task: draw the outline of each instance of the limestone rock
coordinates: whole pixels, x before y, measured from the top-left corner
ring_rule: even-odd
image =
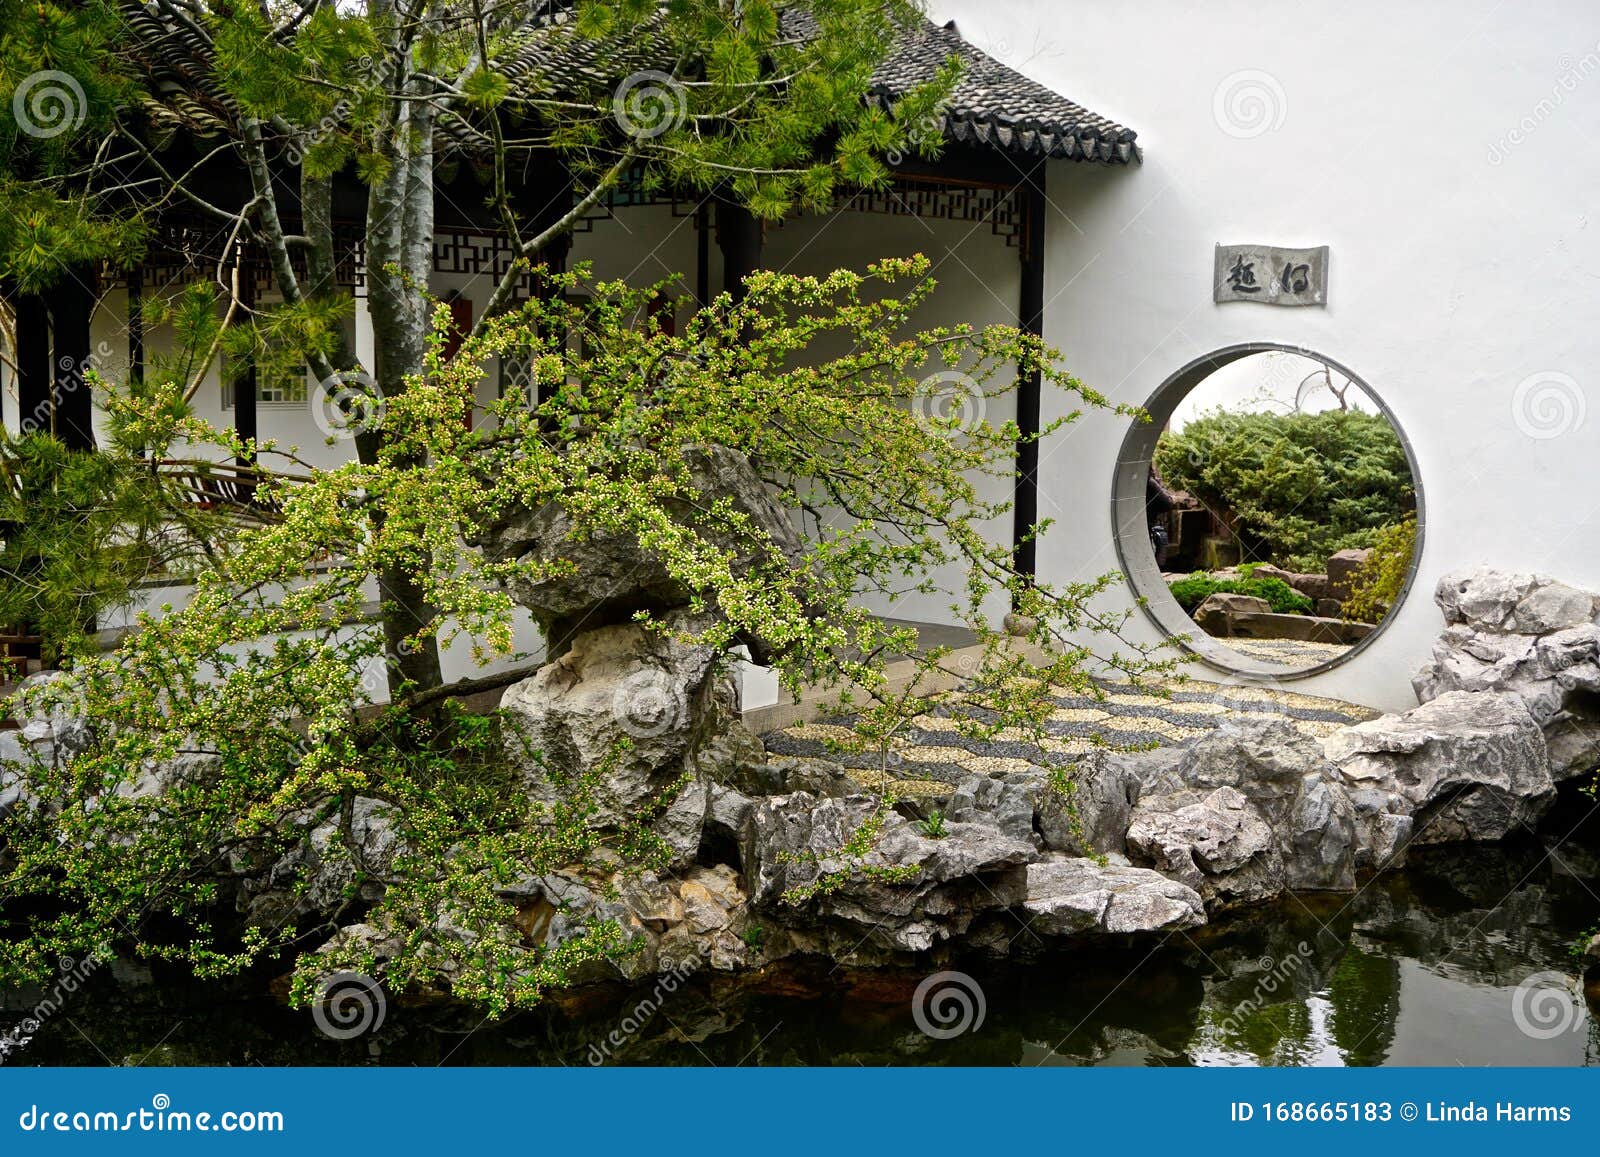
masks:
[[[575,525],[564,507],[554,503],[535,509],[518,511],[495,526],[482,528],[473,538],[492,562],[518,559],[542,565],[547,578],[512,580],[510,591],[555,641],[565,640],[581,623],[606,624],[624,621],[640,608],[662,609],[687,606],[692,594],[670,575],[658,554],[642,547],[635,536]],[[774,501],[768,487],[746,457],[723,446],[689,447],[685,455],[696,499],[670,499],[663,503],[667,513],[731,555],[736,576],[771,560],[772,549],[797,566],[806,548],[787,512]],[[748,520],[752,533],[744,533],[730,519],[708,519],[705,512],[723,501]],[[748,640],[757,663],[767,658],[759,640]]]
[[[87,748],[92,738],[90,723],[77,704],[77,681],[70,672],[50,671],[30,676],[19,683],[9,705],[18,725],[16,737],[20,745],[4,753],[9,758],[21,757],[54,766],[64,764]]]
[[[1208,633],[1217,636],[1227,636],[1233,634],[1232,625],[1236,616],[1249,616],[1271,614],[1271,606],[1266,600],[1253,596],[1220,592],[1208,596],[1193,612],[1195,623]]]
[[[878,800],[866,795],[821,799],[804,792],[763,800],[753,811],[747,835],[746,883],[754,907],[797,922],[818,922],[848,925],[856,938],[899,952],[921,952],[964,931],[979,912],[1018,905],[1024,896],[1024,865],[1034,856],[1033,845],[993,827],[963,822],[948,823],[944,838],[928,838],[897,812],[885,814],[877,840],[859,857],[845,849],[879,809]],[[785,894],[820,884],[829,885],[801,902],[798,912]],[[888,870],[896,870],[905,878],[889,879]]]
[[[1418,844],[1501,839],[1519,826],[1535,824],[1555,798],[1544,735],[1520,697],[1511,693],[1458,691],[1445,694],[1417,708],[1342,729],[1324,740],[1324,751],[1350,787],[1381,792],[1397,798],[1395,810],[1410,812],[1414,825],[1410,840]]]
[[[654,825],[654,829],[673,850],[673,866],[680,866],[694,861],[705,845],[715,844],[722,848],[736,850],[754,803],[750,797],[715,783],[697,781],[684,788]]]
[[[367,877],[386,874],[401,846],[394,826],[394,807],[383,801],[358,795],[351,804],[348,826],[336,815],[310,828],[303,840],[269,867],[264,874],[243,883],[237,904],[249,924],[274,927],[306,915],[331,911],[348,898],[378,899],[384,885]]]
[[[634,815],[690,769],[700,748],[716,730],[705,726],[717,655],[711,648],[685,644],[666,634],[629,623],[578,634],[568,652],[507,690],[500,704],[518,733],[508,744],[507,754],[520,771],[529,794],[549,804],[572,796],[581,777],[598,768],[606,768],[595,790],[599,814],[620,818]]]
[[[1330,580],[1327,574],[1292,572],[1271,564],[1262,564],[1255,567],[1251,573],[1253,578],[1277,578],[1284,582],[1297,592],[1315,601],[1330,601],[1337,607],[1338,601],[1330,592]],[[1333,613],[1337,614],[1337,608]]]
[[[1459,623],[1483,631],[1513,631],[1518,606],[1531,595],[1555,582],[1546,575],[1494,570],[1488,566],[1476,566],[1470,570],[1453,571],[1439,579],[1434,591],[1434,600],[1445,615],[1445,623]],[[1536,600],[1524,618],[1536,615],[1536,608],[1547,606],[1546,600]]]
[[[1069,935],[1087,933],[1138,933],[1194,927],[1206,923],[1202,898],[1193,888],[1149,869],[1113,864],[1101,865],[1089,858],[1058,858],[1032,864],[1027,868],[1027,890],[1023,910],[1031,917],[1029,927],[1046,935]]]
[[[1432,658],[1411,681],[1423,703],[1455,691],[1512,693],[1521,698],[1545,733],[1552,775],[1558,781],[1580,775],[1600,765],[1600,628],[1594,621],[1596,596],[1540,575],[1509,574],[1482,568],[1444,576],[1435,596],[1450,624],[1434,644]]]
[[[1363,831],[1358,827],[1355,807],[1316,743],[1285,719],[1228,723],[1191,744],[1178,759],[1144,786],[1126,835],[1129,856],[1175,876],[1211,900],[1247,903],[1287,890],[1348,890],[1354,887],[1354,871],[1361,852]]]

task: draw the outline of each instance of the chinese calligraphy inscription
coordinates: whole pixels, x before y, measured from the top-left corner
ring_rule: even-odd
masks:
[[[1327,292],[1328,246],[1300,249],[1253,245],[1219,245],[1215,247],[1214,301],[1218,303],[1233,301],[1257,301],[1267,304],[1288,306],[1325,305]]]

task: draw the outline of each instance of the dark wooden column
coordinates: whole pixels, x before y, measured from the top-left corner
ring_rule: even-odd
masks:
[[[229,379],[231,385],[234,405],[234,430],[241,439],[253,442],[259,439],[258,375],[254,360],[250,359],[235,367]],[[255,303],[255,285],[252,271],[247,267],[240,269],[239,284],[240,312],[247,318]],[[238,456],[238,465],[244,467],[255,465],[255,454],[247,452]],[[231,371],[224,361],[221,372],[226,374]],[[244,258],[242,252],[236,259],[243,262]]]
[[[711,223],[708,202],[702,201],[696,209],[695,220],[697,255],[696,253],[696,296],[699,307],[704,308],[710,301],[710,283],[709,254]]]
[[[91,366],[90,322],[94,303],[92,268],[73,267],[48,293],[47,298],[51,319],[52,355],[55,413],[54,429],[57,437],[69,448],[81,450],[95,449],[92,388],[86,376]]]
[[[19,413],[19,430],[24,433],[49,430],[51,426],[51,362],[49,342],[49,317],[45,301],[40,295],[19,293],[12,297],[16,330]]]
[[[574,183],[570,171],[559,158],[549,157],[544,159],[545,168],[536,171],[539,179],[527,182],[524,197],[532,224],[530,232],[537,235],[554,224],[572,208]],[[548,276],[534,278],[532,290],[542,300],[550,301],[558,291],[551,278],[565,272],[573,244],[573,235],[570,229],[554,237],[533,257],[533,262],[547,266]],[[556,388],[555,384],[540,381],[537,386],[536,402],[541,404],[549,400]]]
[[[723,261],[723,289],[730,293],[735,303],[742,301],[745,295],[744,278],[760,268],[764,226],[745,207],[724,198],[718,201],[716,218],[718,243]]]
[[[1020,438],[1016,452],[1016,486],[1014,502],[1014,567],[1030,580],[1036,576],[1036,543],[1030,535],[1038,519],[1038,441],[1031,440],[1041,428],[1041,374],[1035,370],[1020,374],[1016,405]],[[1019,240],[1021,283],[1019,298],[1019,328],[1029,334],[1042,337],[1043,329],[1046,209],[1045,162],[1040,162],[1027,176],[1014,195],[1022,197],[1022,234]]]

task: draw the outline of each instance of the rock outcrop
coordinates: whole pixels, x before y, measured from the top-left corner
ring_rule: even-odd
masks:
[[[695,765],[704,747],[717,733],[713,723],[731,714],[731,707],[714,702],[719,693],[731,698],[731,691],[716,686],[717,653],[710,647],[684,643],[671,634],[624,623],[578,634],[567,652],[506,691],[501,704],[514,732],[507,752],[531,795],[550,805],[587,792],[602,813],[622,820],[637,815]]]
[[[1413,687],[1424,704],[1452,692],[1506,692],[1521,698],[1545,734],[1552,775],[1558,782],[1600,767],[1600,626],[1596,622],[1600,597],[1539,574],[1511,573],[1479,568],[1443,576],[1434,595],[1448,625],[1434,646],[1432,659],[1414,676]]]
[[[473,538],[492,562],[519,560],[540,577],[515,577],[508,585],[515,599],[530,612],[559,651],[583,628],[622,623],[643,608],[656,613],[688,606],[693,594],[671,575],[659,554],[641,545],[636,534],[576,525],[564,507],[555,503],[513,513],[497,525],[482,528]],[[773,500],[770,490],[746,457],[724,446],[696,446],[685,451],[693,497],[669,498],[661,503],[666,513],[730,556],[736,577],[779,560],[789,567],[798,566],[806,548],[787,512]],[[745,517],[745,526],[724,517],[708,518],[705,512],[723,507]],[[759,662],[764,650],[762,639],[746,640]]]
[[[1133,811],[1126,837],[1129,857],[1181,880],[1209,900],[1227,903],[1258,901],[1286,890],[1351,890],[1354,886],[1360,835],[1355,808],[1315,741],[1282,719],[1225,725],[1192,744],[1174,765],[1148,784]]]
[[[929,837],[896,812],[880,813],[880,802],[867,794],[827,799],[797,793],[763,801],[752,813],[747,840],[746,884],[753,905],[774,910],[797,904],[807,922],[848,926],[853,937],[903,952],[921,952],[962,933],[980,912],[1023,902],[1026,864],[1036,855],[1034,845],[988,824],[950,822],[940,838]],[[882,826],[875,838],[862,839],[874,817]]]
[[[1152,870],[1117,864],[1102,864],[1088,858],[1059,858],[1028,865],[1024,906],[1033,931],[1051,935],[1098,933],[1124,934],[1176,930],[1206,923],[1203,900],[1193,888]]]
[[[1322,746],[1347,784],[1389,797],[1390,811],[1410,814],[1414,827],[1409,838],[1415,844],[1497,840],[1536,823],[1555,799],[1544,735],[1520,697],[1508,692],[1451,692],[1403,714],[1390,715],[1342,729],[1328,738]]]

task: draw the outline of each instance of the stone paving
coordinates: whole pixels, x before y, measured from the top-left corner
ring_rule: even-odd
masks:
[[[1344,643],[1339,644],[1283,639],[1251,639],[1235,637],[1227,637],[1214,640],[1260,665],[1281,668],[1286,671],[1304,670],[1338,658],[1351,649],[1352,644]]]
[[[1300,730],[1320,738],[1343,726],[1376,717],[1377,712],[1341,701],[1256,685],[1191,679],[1144,687],[1102,682],[1095,696],[1057,687],[1052,697],[1056,707],[1047,726],[1048,736],[1038,743],[1014,729],[984,741],[961,735],[956,719],[940,707],[915,718],[909,732],[892,745],[886,762],[878,751],[850,751],[853,735],[848,717],[798,724],[765,735],[766,747],[775,755],[824,757],[858,770],[854,778],[867,787],[891,787],[901,796],[941,794],[973,774],[1002,775],[1042,765],[1066,765],[1102,746],[1131,748],[1169,745],[1197,738],[1229,719],[1286,717]]]

